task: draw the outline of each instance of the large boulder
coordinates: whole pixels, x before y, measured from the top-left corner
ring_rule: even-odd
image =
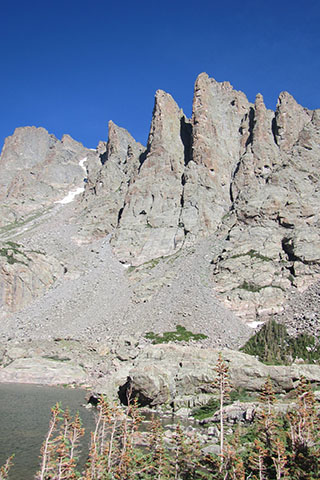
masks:
[[[141,398],[143,404],[154,406],[178,402],[181,407],[179,399],[184,398],[187,407],[190,396],[194,397],[193,405],[197,403],[196,398],[200,398],[204,393],[211,394],[215,391],[213,384],[216,377],[215,367],[220,353],[218,350],[165,344],[146,347],[136,359],[133,367],[129,372],[130,381],[126,384],[128,388],[132,388],[134,394]],[[223,349],[222,355],[229,368],[229,374],[230,382],[234,388],[242,388],[248,391],[259,392],[268,378],[272,380],[276,392],[287,392],[294,388],[301,375],[305,376],[308,380],[316,384],[320,384],[320,365],[312,365],[271,366],[263,364],[256,358],[240,352]]]

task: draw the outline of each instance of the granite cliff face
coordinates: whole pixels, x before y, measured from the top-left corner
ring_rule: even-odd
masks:
[[[319,160],[320,156],[319,121],[319,110],[312,112],[300,106],[287,91],[280,94],[275,112],[267,110],[259,93],[254,104],[250,104],[242,92],[235,91],[228,82],[219,83],[202,73],[196,81],[192,117],[189,122],[170,96],[161,91],[157,92],[148,144],[145,151],[136,153],[135,162],[140,161],[139,167],[131,171],[127,192],[118,211],[118,221],[111,241],[118,259],[134,266],[178,252],[181,248],[196,245],[203,237],[210,238],[213,246],[211,279],[213,287],[227,306],[243,317],[253,319],[281,311],[289,290],[303,289],[316,280],[320,272],[319,265],[320,240],[319,231]],[[113,163],[107,161],[102,168],[109,169]],[[113,137],[109,137],[108,149],[112,149]],[[114,149],[119,147],[115,138]]]
[[[63,135],[61,142],[43,128],[29,127],[22,127],[15,130],[14,134],[6,139],[0,158],[0,169],[1,173],[0,182],[1,220],[0,226],[19,221],[23,219],[28,215],[40,210],[45,207],[50,207],[55,201],[59,201],[73,188],[83,186],[84,168],[79,162],[85,162],[92,153],[81,144],[75,141],[68,135]]]
[[[275,112],[267,109],[259,93],[254,104],[227,82],[219,83],[204,73],[196,79],[191,120],[187,119],[172,97],[161,90],[157,91],[149,136],[146,148],[135,141],[127,131],[109,122],[109,142],[100,142],[94,153],[65,135],[60,141],[41,128],[27,127],[19,129],[7,139],[0,158],[1,239],[5,242],[17,242],[18,260],[8,265],[8,245],[2,244],[0,279],[3,318],[11,310],[21,310],[19,320],[24,327],[41,312],[51,325],[58,309],[60,319],[72,317],[66,294],[52,294],[47,303],[32,310],[32,303],[53,285],[70,292],[75,291],[65,281],[87,282],[83,295],[77,299],[82,328],[86,322],[98,321],[92,331],[122,327],[161,330],[171,328],[178,323],[207,333],[214,345],[231,345],[233,327],[236,346],[249,334],[242,321],[262,320],[283,310],[291,296],[317,282],[320,272],[320,246],[319,213],[320,110],[311,111],[300,106],[287,91],[280,94]],[[101,273],[99,282],[96,272],[111,269],[118,274],[119,300],[111,295],[112,276]],[[115,257],[110,264],[103,255],[107,234]],[[79,194],[66,206],[63,201],[71,192]],[[99,265],[88,259],[93,251],[98,254]],[[90,304],[90,298],[95,300],[94,314]],[[223,317],[228,319],[223,329]],[[51,236],[44,234],[46,227]]]
[[[60,142],[43,128],[25,127],[17,128],[12,136],[7,138],[0,157],[0,241],[0,304],[0,318],[5,317],[8,312],[15,312],[28,305],[38,296],[44,293],[64,272],[60,254],[49,255],[37,245],[30,248],[21,245],[19,239],[22,232],[33,228],[39,223],[46,222],[54,213],[55,204],[66,204],[77,194],[84,190],[83,180],[86,175],[85,163],[94,156],[92,152],[65,134]]]

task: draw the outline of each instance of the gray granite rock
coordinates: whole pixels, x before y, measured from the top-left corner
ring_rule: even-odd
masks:
[[[69,135],[64,135],[60,141],[48,133],[44,128],[28,127],[22,127],[16,129],[12,136],[6,139],[0,158],[0,191],[1,211],[0,226],[24,220],[27,215],[38,213],[41,209],[51,206],[56,201],[62,200],[70,190],[84,187],[83,179],[86,175],[84,166],[80,165],[81,160],[85,161],[92,155],[91,151],[83,147],[81,143],[75,141]]]
[[[175,398],[187,395],[191,395],[195,397],[201,393],[214,393],[213,382],[216,376],[215,367],[219,354],[218,350],[187,347],[176,345],[154,345],[144,349],[134,362],[134,367],[129,371],[129,375],[134,393],[139,395],[143,403],[153,406],[174,402]],[[222,355],[228,365],[230,381],[234,388],[242,388],[248,391],[259,392],[267,379],[271,378],[276,392],[285,392],[293,389],[301,375],[316,384],[320,384],[320,365],[312,365],[270,366],[261,363],[255,357],[223,348]]]
[[[170,95],[160,90],[156,94],[153,114],[147,148],[138,172],[132,178],[125,201],[119,224],[112,241],[115,253],[121,260],[137,266],[154,258],[172,254],[182,247],[184,239],[184,230],[180,224],[181,208],[181,200],[183,188],[183,175],[186,151],[186,147],[184,132],[187,128],[187,123],[183,113],[178,107]]]
[[[259,93],[253,105],[227,82],[220,83],[201,73],[195,84],[192,119],[188,120],[170,95],[161,90],[157,92],[147,148],[137,143],[126,130],[109,123],[109,142],[101,141],[94,153],[65,135],[60,142],[41,128],[29,127],[18,129],[6,142],[0,158],[1,179],[0,278],[0,296],[2,300],[2,321],[0,334],[5,338],[51,338],[55,335],[93,340],[138,333],[172,331],[180,324],[193,332],[208,334],[207,345],[239,347],[251,333],[244,323],[267,320],[270,316],[287,312],[286,303],[295,295],[309,288],[320,278],[319,202],[320,113],[303,108],[287,93],[280,94],[276,111],[267,110]],[[7,241],[18,242],[28,259],[19,253],[12,263]],[[85,186],[84,194],[76,196],[70,204],[57,203],[74,191]],[[133,355],[122,345],[117,361],[124,361]],[[309,316],[316,312],[308,309]]]

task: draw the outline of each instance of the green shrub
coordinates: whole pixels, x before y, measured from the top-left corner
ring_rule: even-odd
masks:
[[[213,415],[219,408],[220,403],[218,398],[212,398],[206,404],[201,406],[194,409],[193,409],[192,413],[193,417],[199,420],[200,420],[213,416]]]
[[[164,332],[162,335],[151,332],[146,333],[145,338],[151,340],[153,344],[158,344],[172,342],[179,342],[183,341],[188,342],[191,340],[195,340],[196,341],[208,338],[205,334],[199,333],[195,334],[190,331],[186,330],[186,328],[180,325],[176,325],[176,331],[168,332]]]
[[[219,409],[220,405],[218,398],[213,397],[205,404],[199,407],[193,408],[192,414],[196,419],[201,420],[213,416],[215,412]],[[230,405],[236,401],[245,402],[254,401],[253,395],[249,393],[243,388],[239,388],[237,389],[232,389],[229,393],[229,398],[225,400],[225,405]]]
[[[246,343],[241,349],[246,354],[257,356],[261,362],[269,364],[289,364],[297,358],[301,358],[308,362],[319,362],[320,358],[320,346],[318,340],[314,337],[307,334],[301,334],[296,337],[290,336],[287,331],[285,325],[277,323],[275,320],[270,320],[254,335]]]

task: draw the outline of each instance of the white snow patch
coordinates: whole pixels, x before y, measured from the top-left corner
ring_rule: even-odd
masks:
[[[246,324],[250,327],[255,329],[261,325],[265,323],[262,321],[251,321],[253,322],[249,322]]]
[[[69,191],[67,195],[61,200],[56,201],[55,203],[63,204],[67,204],[72,202],[76,196],[83,192],[84,191],[84,187],[78,187],[77,189]],[[79,165],[84,171],[86,175],[87,173],[87,171],[85,166],[84,165],[87,159],[87,157],[85,157],[79,161]]]
[[[85,157],[79,161],[79,166],[83,169],[86,174],[87,172],[85,165],[84,167],[84,162],[88,161],[87,160],[87,157]]]
[[[75,197],[84,191],[84,187],[78,187],[77,189],[69,192],[66,197],[65,197],[61,200],[54,202],[56,203],[63,204],[67,204],[73,201]]]

